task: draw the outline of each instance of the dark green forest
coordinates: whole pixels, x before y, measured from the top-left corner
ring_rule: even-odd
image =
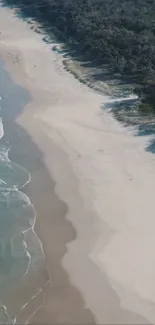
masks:
[[[68,43],[76,44],[80,52],[84,53],[88,57],[94,62],[103,66],[106,65],[113,74],[118,74],[121,79],[137,83],[136,91],[142,98],[143,104],[155,110],[155,0],[33,0],[6,0],[10,4],[15,4],[25,12],[28,16],[33,16],[41,22],[47,22],[57,30],[62,38]]]

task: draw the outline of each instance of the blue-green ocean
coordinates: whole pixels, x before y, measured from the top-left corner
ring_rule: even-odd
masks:
[[[11,132],[5,137],[5,127],[9,121],[14,121],[15,117],[24,107],[29,100],[28,94],[21,88],[13,84],[8,74],[4,69],[2,60],[0,62],[0,324],[13,324],[17,322],[18,316],[28,304],[42,289],[42,283],[38,288],[39,271],[42,267],[41,265],[43,257],[43,253],[41,243],[38,238],[33,229],[35,223],[36,213],[34,207],[27,196],[23,191],[25,185],[31,181],[31,174],[21,166],[10,160],[9,153],[12,148],[10,147],[11,139]],[[29,245],[27,238],[30,238]]]

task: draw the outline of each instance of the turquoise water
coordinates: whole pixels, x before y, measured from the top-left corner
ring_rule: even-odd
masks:
[[[40,241],[33,230],[35,222],[36,214],[35,210],[28,197],[21,191],[27,183],[31,181],[31,176],[29,172],[22,167],[10,160],[9,155],[10,146],[9,145],[9,138],[5,139],[5,121],[8,119],[13,119],[24,107],[25,103],[28,98],[27,94],[23,94],[19,87],[14,85],[8,75],[3,68],[2,62],[0,62],[0,117],[1,115],[0,124],[0,324],[12,324],[16,322],[16,317],[31,298],[37,294],[39,289],[35,283],[31,292],[27,293],[18,299],[15,297],[22,287],[24,291],[26,281],[35,276],[37,279],[38,270],[34,270],[34,264],[36,264],[36,255],[38,256],[38,267],[41,263],[40,261],[43,257],[43,253]],[[29,244],[30,249],[29,249],[25,238],[28,231],[31,231],[31,240],[33,244],[33,249]]]

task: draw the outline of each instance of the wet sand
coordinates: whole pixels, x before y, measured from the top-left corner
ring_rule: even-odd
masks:
[[[40,309],[30,321],[31,324],[35,323],[40,324],[60,324],[94,324],[95,322],[93,315],[85,306],[84,300],[78,290],[70,284],[69,278],[66,271],[62,268],[61,261],[67,250],[67,244],[76,238],[76,231],[70,222],[66,220],[66,216],[68,209],[67,205],[59,199],[55,192],[56,185],[50,176],[43,162],[43,154],[37,147],[32,140],[24,130],[12,121],[5,121],[5,138],[8,138],[11,146],[10,157],[12,161],[17,162],[30,171],[32,177],[31,182],[22,190],[29,196],[35,207],[37,212],[37,221],[35,229],[38,236],[42,239],[45,255],[45,262],[50,273],[51,277],[51,281],[47,285],[46,283],[49,279],[47,274],[42,274],[41,269],[37,280],[39,285],[46,285],[42,293],[30,302],[17,319],[20,323],[24,323],[31,315],[37,307],[44,305]],[[22,295],[22,290],[27,289],[23,287],[20,292],[15,292],[16,298]],[[30,234],[27,234],[26,237],[28,244],[30,239]],[[28,280],[31,281],[31,274]],[[29,285],[27,290],[30,290]]]
[[[14,81],[29,91],[31,98],[30,102],[25,107],[24,111],[16,117],[17,126],[12,137],[14,145],[11,158],[27,169],[32,174],[32,181],[25,189],[36,209],[37,213],[36,232],[42,242],[45,255],[45,260],[51,279],[42,296],[36,299],[43,299],[43,306],[30,318],[29,323],[88,324],[146,324],[153,323],[155,315],[154,274],[154,263],[155,259],[154,244],[154,196],[153,191],[155,182],[154,167],[155,160],[152,155],[144,151],[147,139],[135,138],[130,131],[123,128],[107,113],[100,110],[101,106],[107,101],[106,97],[99,95],[80,83],[64,69],[61,56],[51,51],[50,47],[41,40],[41,36],[32,31],[27,23],[14,16],[13,11],[6,8],[0,8],[0,28],[1,32],[0,47],[0,55],[5,61],[5,65]],[[32,313],[28,309],[24,311],[23,319],[28,319]],[[13,127],[8,127],[8,132],[13,133]]]

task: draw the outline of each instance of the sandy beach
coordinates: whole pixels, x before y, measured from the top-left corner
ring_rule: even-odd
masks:
[[[122,127],[111,115],[102,108],[110,99],[97,93],[81,83],[65,70],[63,64],[63,57],[51,50],[52,46],[42,41],[43,36],[32,30],[30,24],[17,17],[11,9],[0,7],[0,57],[4,60],[6,69],[15,83],[28,90],[31,97],[29,104],[25,106],[24,111],[16,117],[17,129],[15,136],[18,144],[11,159],[19,163],[25,154],[25,168],[32,174],[32,179],[25,190],[35,207],[37,214],[35,230],[43,245],[45,260],[51,279],[43,293],[43,297],[36,299],[43,299],[43,306],[33,315],[29,312],[28,317],[24,315],[19,322],[25,322],[29,317],[29,323],[38,324],[154,324],[155,318],[155,238],[154,234],[155,222],[154,214],[155,210],[154,190],[155,178],[155,156],[144,150],[148,141],[147,137],[135,137],[133,130]]]

